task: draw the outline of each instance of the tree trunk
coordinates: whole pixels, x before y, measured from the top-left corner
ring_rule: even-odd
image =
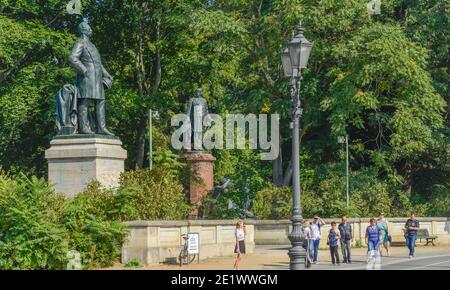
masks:
[[[272,181],[273,185],[278,187],[283,186],[283,167],[282,150],[281,145],[279,151],[279,156],[274,160],[272,161],[273,171],[273,179]]]
[[[136,166],[139,168],[143,168],[145,156],[145,136],[148,120],[147,114],[144,112],[142,115],[139,125],[138,138],[137,154],[136,159]]]
[[[138,89],[141,102],[145,103],[145,95],[146,95],[144,82],[146,77],[145,68],[143,60],[143,56],[144,52],[143,44],[142,27],[141,29],[141,33],[138,34],[137,53],[135,63],[135,67],[137,82]],[[136,166],[139,168],[143,168],[144,157],[145,143],[145,137],[146,119],[145,109],[140,112],[141,116],[140,121],[138,127],[138,134],[136,158]]]
[[[446,116],[448,121],[450,121],[449,118],[450,120],[450,47],[448,48],[447,63],[447,79],[448,87],[446,99],[447,103],[447,112]]]
[[[411,197],[412,191],[412,170],[410,165],[406,165],[405,167],[404,174],[404,178],[403,189],[408,197]]]
[[[287,187],[288,186],[290,185],[292,179],[293,171],[292,165],[292,161],[290,161],[287,168],[286,169],[283,180],[283,186]]]

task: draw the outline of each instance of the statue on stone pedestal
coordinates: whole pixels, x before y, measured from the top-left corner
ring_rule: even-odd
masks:
[[[112,88],[113,77],[106,70],[102,64],[100,55],[96,47],[89,39],[92,34],[92,30],[88,23],[84,21],[78,27],[78,32],[80,36],[74,45],[68,60],[77,72],[77,78],[76,85],[66,85],[57,93],[57,126],[59,131],[59,135],[86,134],[91,134],[114,135],[106,129],[105,102],[106,104],[104,90]],[[95,101],[95,119],[88,111],[89,100]]]
[[[63,193],[67,197],[72,197],[83,191],[90,182],[96,180],[105,188],[116,188],[120,186],[119,182],[121,173],[124,172],[124,161],[127,157],[127,152],[121,147],[122,142],[106,129],[105,112],[105,90],[112,87],[113,78],[106,70],[102,64],[100,55],[96,47],[90,40],[93,31],[87,22],[82,22],[78,27],[79,37],[75,43],[69,57],[70,64],[77,71],[77,78],[75,84],[65,84],[56,96],[56,123],[58,130],[58,134],[50,143],[50,148],[45,151],[45,157],[48,162],[48,182],[54,185],[55,191]],[[89,112],[89,102],[93,102],[95,106],[95,112]]]
[[[208,117],[208,108],[206,100],[202,97],[202,90],[199,88],[197,91],[197,97],[194,97],[189,100],[188,107],[186,114],[190,118],[191,129],[188,133],[188,140],[191,140],[191,151],[203,151],[202,143],[203,145],[203,138],[202,140],[204,126],[203,125],[203,120]]]
[[[187,110],[185,115],[189,118],[190,129],[186,132],[186,139],[183,139],[184,142],[188,141],[190,146],[186,155],[190,176],[189,189],[189,199],[191,204],[196,206],[190,214],[190,218],[196,218],[203,215],[200,205],[201,205],[202,198],[214,189],[214,182],[213,163],[216,159],[210,154],[203,151],[203,132],[207,129],[210,118],[207,103],[202,94],[202,89],[197,89],[197,96],[190,99],[187,106]]]

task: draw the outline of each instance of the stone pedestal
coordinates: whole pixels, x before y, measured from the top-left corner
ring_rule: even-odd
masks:
[[[202,197],[206,195],[213,190],[214,186],[213,161],[214,163],[215,159],[211,154],[204,152],[189,152],[186,157],[186,161],[188,162],[189,166],[190,174],[189,197],[190,203],[196,206],[195,210],[191,213],[190,217],[194,218],[198,217],[198,206],[200,206],[201,201]]]
[[[124,170],[124,161],[127,156],[127,152],[121,147],[122,143],[116,136],[94,135],[77,135],[57,136],[50,143],[51,147],[45,152],[45,156],[48,161],[48,179],[50,183],[54,184],[56,191],[64,193],[66,197],[71,197],[83,191],[88,183],[94,180],[98,181],[105,187],[117,187],[120,175]]]

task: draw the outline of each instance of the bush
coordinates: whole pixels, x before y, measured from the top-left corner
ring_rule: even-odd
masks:
[[[360,239],[358,239],[357,241],[356,239],[355,246],[353,247],[358,248],[363,248],[365,247],[362,240]]]
[[[432,216],[438,216],[449,217],[450,215],[450,183],[444,185],[443,184],[435,185],[433,188],[431,200],[431,207],[428,213]]]
[[[141,264],[142,264],[140,259],[134,258],[129,260],[128,260],[126,264],[123,266],[126,268],[137,268],[141,266]]]
[[[119,221],[116,208],[121,193],[116,194],[111,190],[103,190],[98,182],[94,182],[87,186],[85,191],[70,199],[66,200],[62,213],[61,223],[65,226],[69,234],[69,247],[79,252],[85,268],[110,266],[119,259],[123,240],[126,236],[125,225]]]
[[[136,210],[135,216],[123,216],[122,218],[129,220],[137,218],[144,220],[173,220],[186,219],[191,209],[185,198],[183,186],[175,173],[173,173],[163,166],[159,166],[151,170],[138,170],[127,172],[122,175],[120,180],[121,186],[120,191],[125,192],[130,195],[128,207]]]
[[[413,204],[398,186],[387,181],[379,179],[377,171],[372,168],[362,169],[351,173],[350,182],[350,201],[348,209],[346,203],[346,191],[345,176],[335,166],[327,166],[314,173],[315,176],[302,176],[301,204],[303,217],[310,217],[317,212],[326,217],[338,217],[344,215],[355,217],[363,217],[376,216],[378,212],[382,211],[389,216],[409,216],[410,212],[414,211],[419,215],[423,215],[428,211],[428,206],[423,204]],[[256,193],[252,209],[261,219],[274,219],[289,218],[291,214],[292,193],[290,188],[279,188],[269,185]],[[448,208],[448,195],[444,193],[436,194],[435,213],[445,213],[445,208]]]
[[[257,192],[253,205],[253,211],[259,218],[264,219],[286,219],[291,216],[292,202],[292,192],[290,188],[284,187],[278,187],[270,186]]]
[[[123,221],[137,219],[185,219],[191,210],[185,200],[182,186],[174,170],[167,170],[166,166],[162,165],[152,170],[140,170],[124,173],[121,178],[121,185],[117,190],[103,189],[99,182],[91,182],[83,192],[72,198],[66,199],[61,195],[54,192],[45,180],[21,175],[11,178],[0,173],[0,269],[65,269],[71,252],[78,252],[84,268],[101,267],[110,266],[119,259],[123,241],[127,234]]]
[[[109,266],[119,258],[122,242],[126,234],[123,224],[113,216],[117,214],[113,209],[117,206],[120,195],[114,195],[111,191],[101,190],[99,183],[93,183],[82,193],[73,198],[65,200],[63,196],[54,192],[45,180],[21,175],[13,179],[0,174],[0,269],[65,269],[68,262],[68,255],[71,250],[79,252],[83,263],[83,267],[88,268],[96,266]]]
[[[136,170],[121,174],[120,187],[116,190],[103,189],[99,182],[94,182],[87,186],[86,190],[75,197],[66,201],[62,214],[62,222],[70,234],[70,247],[80,252],[86,267],[109,266],[119,259],[122,242],[126,235],[125,226],[120,222],[132,220],[181,219],[186,218],[190,211],[190,207],[185,200],[182,186],[176,177],[175,173],[169,170],[162,164],[152,170]]]
[[[68,244],[68,238],[69,234],[66,228],[60,223],[60,210],[63,204],[63,197],[53,192],[44,179],[28,178],[21,174],[14,180],[0,174],[0,269],[63,269],[67,263],[66,255],[69,249]]]
[[[229,215],[227,205],[225,202],[225,199],[222,198],[219,200],[214,199],[211,194],[209,194],[203,197],[202,196],[201,205],[199,211],[203,219],[226,219]]]

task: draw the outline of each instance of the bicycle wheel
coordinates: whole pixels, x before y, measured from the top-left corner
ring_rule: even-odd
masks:
[[[186,250],[182,249],[184,250],[181,250],[181,251],[178,258],[180,267],[184,264],[185,264]]]
[[[195,254],[193,255],[188,255],[187,259],[188,263],[189,264],[190,264],[195,260],[196,256]]]

